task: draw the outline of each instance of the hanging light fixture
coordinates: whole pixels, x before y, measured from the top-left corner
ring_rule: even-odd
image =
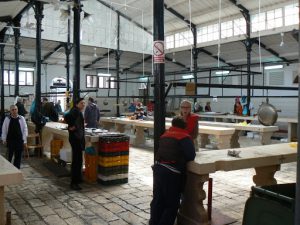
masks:
[[[98,56],[96,52],[97,48],[95,46],[94,51],[93,57],[95,58],[99,57]]]
[[[172,61],[174,63],[176,63],[175,54],[175,52],[173,52],[173,56]]]
[[[83,21],[87,21],[91,23],[93,23],[94,22],[92,16],[92,14],[90,14],[84,11],[83,20]]]
[[[10,34],[8,37],[8,43],[12,43],[12,41],[13,43],[12,38]]]
[[[283,47],[284,45],[284,33],[282,31],[280,35],[281,35],[281,40],[280,47]]]
[[[60,20],[62,20],[62,21],[67,19],[70,15],[70,12],[66,9],[60,9]]]
[[[25,55],[24,51],[20,49],[19,53],[21,57],[24,57]]]

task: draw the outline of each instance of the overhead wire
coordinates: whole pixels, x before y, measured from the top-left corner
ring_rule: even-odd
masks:
[[[110,14],[109,25],[109,35],[108,40],[109,38],[108,42],[109,40],[108,47],[108,53],[107,68],[107,74],[110,74],[110,56],[111,40],[111,33],[112,17],[112,10],[109,10]],[[110,7],[112,7],[112,2],[110,2]]]
[[[221,12],[222,0],[219,0],[219,20],[218,24],[219,28],[219,33],[218,46],[218,50],[217,54],[218,58],[218,67],[220,67],[220,59],[221,43]]]
[[[191,0],[189,0],[189,25],[190,31],[192,34],[192,38],[193,36],[192,27],[192,23],[191,18],[192,20],[191,11]],[[190,43],[191,51],[190,50],[191,54],[190,56],[191,58],[190,62],[191,62],[190,70],[192,73],[193,69],[193,52],[192,50],[193,46],[192,44],[194,43]]]
[[[259,57],[260,67],[260,71],[262,71],[262,63],[261,48],[261,32],[260,32],[261,30],[259,24],[258,27],[258,32],[259,48]],[[261,10],[261,0],[258,0],[259,7],[258,16],[259,23],[260,25]]]

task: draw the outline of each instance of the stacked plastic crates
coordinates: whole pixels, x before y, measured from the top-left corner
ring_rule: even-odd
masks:
[[[52,141],[51,139],[50,146],[51,146],[50,149],[51,159],[58,158],[59,158],[59,154],[61,149],[63,145],[63,140],[57,139],[53,139]]]
[[[97,182],[97,169],[98,159],[97,152],[94,147],[87,147],[85,150],[85,169],[84,173],[85,177],[85,181],[92,183]]]
[[[129,182],[128,181],[129,154],[129,137],[125,135],[121,134],[117,134],[113,135],[111,134],[109,135],[100,136],[99,141],[98,156],[98,182],[105,185],[125,183]]]

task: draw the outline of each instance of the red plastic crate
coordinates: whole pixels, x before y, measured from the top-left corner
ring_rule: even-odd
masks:
[[[101,142],[99,144],[99,152],[112,152],[129,151],[129,142],[127,141],[125,142],[113,142],[109,143]]]

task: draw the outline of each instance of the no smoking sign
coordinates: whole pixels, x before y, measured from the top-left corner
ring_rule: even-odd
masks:
[[[154,63],[165,63],[164,45],[164,41],[154,41],[153,48],[153,59]]]

